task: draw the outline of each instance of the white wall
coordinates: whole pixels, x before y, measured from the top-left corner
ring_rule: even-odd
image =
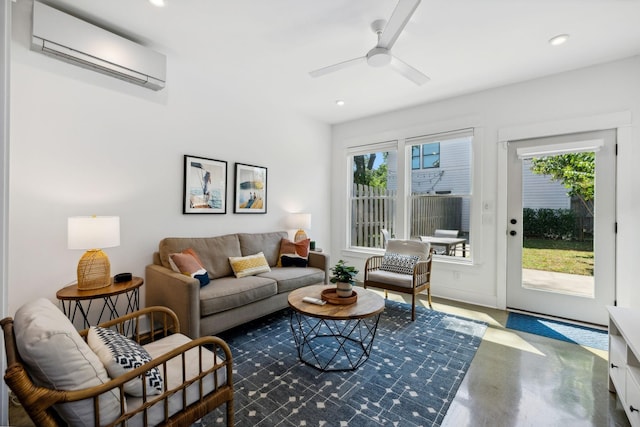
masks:
[[[119,215],[121,220],[121,246],[105,250],[111,261],[112,273],[128,271],[141,277],[160,239],[167,236],[211,236],[242,231],[255,232],[286,229],[285,219],[288,211],[312,212],[312,227],[308,234],[323,248],[329,243],[329,200],[330,127],[304,117],[273,101],[248,92],[225,77],[216,78],[216,70],[197,68],[196,61],[185,54],[168,54],[167,88],[156,92],[62,62],[29,50],[31,1],[14,3],[11,81],[11,169],[9,231],[9,314],[22,304],[37,297],[45,297],[55,301],[56,290],[75,279],[75,270],[82,251],[67,250],[66,217],[77,215]],[[182,215],[183,154],[228,161],[227,215]],[[268,167],[267,215],[233,214],[233,167],[236,162]],[[151,47],[162,52],[162,46]],[[312,158],[313,170],[308,167]]]
[[[482,217],[479,226],[475,229],[474,252],[482,254],[471,266],[437,261],[432,284],[433,294],[486,305],[499,306],[504,304],[504,280],[506,232],[506,206],[503,195],[498,192],[498,178],[504,176],[506,164],[499,162],[498,133],[500,129],[543,122],[560,121],[624,111],[628,111],[635,120],[629,132],[630,137],[620,144],[617,173],[618,188],[617,287],[619,304],[640,307],[640,289],[635,283],[633,254],[640,238],[640,227],[635,219],[640,213],[637,188],[640,188],[640,175],[636,173],[640,139],[637,118],[640,113],[640,56],[628,59],[573,71],[482,92],[441,101],[337,125],[333,127],[333,166],[332,254],[350,261],[361,268],[368,254],[345,250],[346,240],[346,184],[345,149],[350,146],[422,134],[426,131],[441,132],[473,126],[482,134],[474,139],[480,146],[476,154],[476,170],[481,174],[474,181],[475,207],[476,215]]]

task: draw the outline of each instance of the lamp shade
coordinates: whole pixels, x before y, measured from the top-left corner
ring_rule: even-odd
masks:
[[[291,228],[300,229],[304,230],[305,229],[310,229],[311,225],[311,213],[292,213],[289,218],[289,221]]]
[[[82,216],[78,217],[68,217],[68,249],[99,249],[120,246],[120,218],[116,216]]]
[[[111,285],[110,264],[108,257],[101,249],[106,248],[120,246],[120,222],[119,217],[111,216],[105,217],[92,216],[88,217],[68,217],[68,249],[83,249],[87,250],[78,263],[77,272],[77,285],[79,289],[84,290],[97,289]]]

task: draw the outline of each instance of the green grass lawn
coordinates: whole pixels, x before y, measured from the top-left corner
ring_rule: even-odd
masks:
[[[543,239],[525,238],[523,245],[523,253],[522,258],[523,268],[566,273],[589,276],[593,275],[594,258],[593,251],[593,241],[587,241],[583,242]]]

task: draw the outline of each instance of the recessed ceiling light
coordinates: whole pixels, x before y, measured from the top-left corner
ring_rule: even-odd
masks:
[[[165,0],[149,0],[149,2],[153,5],[157,7],[165,7],[167,3],[167,1]]]
[[[549,42],[552,46],[557,46],[565,43],[569,38],[569,34],[561,34],[556,36],[555,36],[550,39]]]
[[[336,100],[335,103],[337,106],[343,106],[345,105],[345,101],[340,99],[338,100]]]

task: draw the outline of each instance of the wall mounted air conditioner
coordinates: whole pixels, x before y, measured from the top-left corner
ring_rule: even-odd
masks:
[[[166,73],[166,56],[94,25],[38,2],[34,2],[32,40],[31,49],[77,65],[97,71],[139,85],[155,90],[159,90],[165,87]]]

